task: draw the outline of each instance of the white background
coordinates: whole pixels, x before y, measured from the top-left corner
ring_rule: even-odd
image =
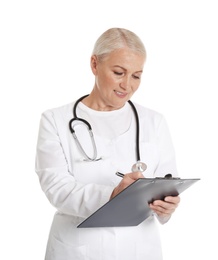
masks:
[[[3,0],[0,4],[0,85],[1,89],[0,102],[1,132],[0,136],[1,164],[1,181],[0,196],[1,200],[0,229],[1,242],[0,259],[40,260],[44,258],[45,247],[50,226],[55,209],[51,206],[42,192],[34,170],[35,150],[40,116],[44,110],[68,103],[91,91],[94,81],[89,66],[89,59],[95,41],[102,32],[111,27],[124,27],[132,30],[140,36],[145,44],[148,55],[141,86],[133,100],[164,114],[168,122],[175,147],[179,172],[182,177],[201,177],[200,181],[181,195],[181,203],[170,222],[160,228],[163,244],[165,260],[202,259],[218,259],[217,246],[217,195],[218,169],[217,165],[218,143],[218,106],[217,102],[218,72],[218,9],[215,0],[151,1],[142,0],[78,1],[40,1],[17,1]]]

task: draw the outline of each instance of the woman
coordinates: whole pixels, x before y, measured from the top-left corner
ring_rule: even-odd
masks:
[[[167,222],[179,203],[179,197],[166,197],[163,201],[157,200],[150,204],[153,214],[139,225],[132,227],[104,228],[96,228],[78,229],[77,225],[108,201],[137,179],[144,177],[162,177],[169,172],[176,176],[177,174],[173,147],[168,129],[165,120],[161,114],[134,103],[138,114],[140,125],[140,150],[141,160],[146,162],[147,168],[144,172],[132,172],[131,167],[136,160],[136,146],[135,142],[136,126],[133,110],[128,101],[139,87],[146,57],[146,52],[144,46],[139,37],[129,30],[118,28],[112,28],[103,33],[96,42],[91,58],[91,68],[95,78],[95,83],[90,95],[84,97],[77,105],[75,110],[75,102],[61,107],[49,110],[43,113],[41,118],[37,148],[36,169],[42,189],[53,206],[57,208],[51,228],[46,251],[46,260],[99,259],[140,260],[144,259],[155,260],[162,259],[161,246],[156,220],[162,223]],[[70,124],[74,130],[82,148],[78,146],[69,129],[69,122],[73,116],[73,107],[78,117],[88,121],[92,127],[97,154],[93,155],[95,147],[83,122],[73,120]],[[125,173],[124,178],[119,178],[114,174],[118,171]]]

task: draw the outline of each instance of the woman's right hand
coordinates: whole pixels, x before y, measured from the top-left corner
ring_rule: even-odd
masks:
[[[144,174],[143,176],[142,172],[133,172],[125,174],[121,181],[118,185],[118,186],[115,187],[111,195],[110,199],[111,199],[121,192],[122,191],[127,187],[138,179],[140,178],[144,178]]]

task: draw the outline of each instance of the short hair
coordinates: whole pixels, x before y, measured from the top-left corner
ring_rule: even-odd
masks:
[[[127,47],[132,50],[141,53],[145,58],[146,56],[146,50],[144,45],[140,38],[133,32],[129,30],[122,28],[111,28],[107,30],[97,39],[93,50],[92,55],[96,55],[99,60],[101,60],[106,56],[115,50]]]

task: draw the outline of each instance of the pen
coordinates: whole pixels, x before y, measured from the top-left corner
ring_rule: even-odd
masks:
[[[119,177],[123,178],[125,175],[125,174],[118,172],[116,172],[116,175]]]

